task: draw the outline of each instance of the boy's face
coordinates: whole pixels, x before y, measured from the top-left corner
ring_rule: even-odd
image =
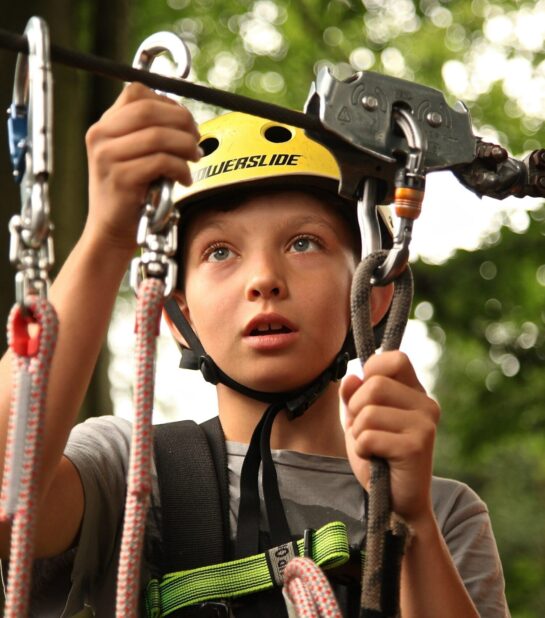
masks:
[[[184,260],[185,290],[179,297],[181,306],[207,352],[222,370],[240,383],[254,389],[269,391],[290,390],[311,381],[327,367],[341,348],[349,328],[349,295],[355,260],[350,232],[340,216],[313,195],[297,191],[286,191],[251,196],[242,200],[239,206],[226,212],[206,210],[192,219],[185,234]]]

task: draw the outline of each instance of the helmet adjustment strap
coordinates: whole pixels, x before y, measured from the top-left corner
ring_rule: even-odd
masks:
[[[349,339],[345,340],[340,352],[329,367],[311,383],[292,391],[274,392],[260,391],[244,386],[225,373],[206,352],[202,344],[185,317],[175,299],[171,297],[166,301],[164,306],[170,318],[185,339],[194,357],[195,363],[190,366],[200,370],[205,380],[214,385],[220,383],[250,398],[270,404],[282,404],[288,411],[291,420],[305,412],[320,395],[328,384],[332,381],[337,381],[345,375],[349,358],[347,350]]]

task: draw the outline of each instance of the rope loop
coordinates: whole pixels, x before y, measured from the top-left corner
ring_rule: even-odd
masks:
[[[398,615],[401,559],[410,535],[407,525],[391,511],[389,466],[386,461],[372,457],[367,519],[366,552],[362,581],[362,616],[368,615],[377,618],[392,618]],[[363,365],[375,351],[375,343],[371,312],[371,296],[374,272],[383,263],[389,251],[376,251],[362,260],[354,276],[351,296],[352,322],[356,351]],[[413,282],[411,270],[408,266],[393,280],[394,294],[383,332],[381,347],[383,351],[398,349],[408,320],[413,294]]]
[[[287,600],[288,613],[290,604],[296,609],[296,618],[343,618],[328,579],[323,572],[309,557],[296,557],[289,562],[284,573],[284,595]]]
[[[6,449],[0,506],[0,521],[12,521],[12,528],[7,589],[4,616],[8,618],[20,618],[28,615],[28,611],[38,502],[38,485],[42,453],[46,395],[49,372],[57,338],[58,328],[57,315],[52,305],[45,299],[30,297],[25,308],[18,304],[13,307],[8,320],[8,340],[13,357],[13,385],[7,433]],[[28,325],[35,332],[27,331]]]

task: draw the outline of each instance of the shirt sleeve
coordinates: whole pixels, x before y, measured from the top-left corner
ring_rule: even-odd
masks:
[[[93,417],[73,428],[64,455],[71,460],[80,475],[84,493],[84,512],[77,547],[55,557],[36,561],[34,573],[33,599],[37,601],[41,611],[35,615],[68,618],[90,604],[101,616],[100,607],[111,607],[114,599],[118,555],[126,488],[126,478],[130,448],[131,426],[128,421],[113,416]],[[48,610],[44,613],[44,592],[46,590]]]
[[[434,479],[432,491],[436,516],[454,563],[466,587],[482,618],[510,618],[510,613],[507,605],[502,567],[487,507],[475,492],[463,483],[441,479]]]

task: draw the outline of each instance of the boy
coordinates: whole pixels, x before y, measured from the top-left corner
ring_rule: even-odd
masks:
[[[40,514],[36,552],[46,597],[38,602],[37,615],[73,615],[86,601],[100,617],[113,615],[116,564],[124,497],[130,426],[114,416],[95,419],[76,428],[66,444],[108,324],[117,289],[133,253],[140,210],[150,182],[161,176],[191,185],[188,160],[205,162],[216,136],[203,134],[199,151],[199,132],[185,109],[135,83],[125,89],[114,105],[87,134],[89,161],[89,215],[83,234],[51,289],[51,299],[59,314],[60,332],[49,385]],[[253,183],[207,190],[182,203],[182,273],[175,301],[208,355],[236,385],[217,384],[219,418],[228,445],[230,534],[236,545],[244,532],[237,529],[241,468],[247,447],[266,406],[250,393],[286,393],[302,388],[324,373],[343,349],[350,329],[349,294],[357,248],[349,208],[340,205],[314,178],[291,176],[286,166],[278,173],[261,165],[263,175]],[[397,351],[372,357],[364,367],[364,380],[350,375],[340,388],[333,380],[304,414],[290,421],[283,409],[274,420],[270,442],[291,535],[301,536],[304,530],[339,518],[347,523],[351,544],[362,544],[364,526],[364,490],[368,482],[369,456],[384,457],[390,464],[393,508],[411,526],[414,536],[402,563],[401,604],[403,617],[507,617],[502,574],[485,506],[469,489],[455,482],[431,478],[432,454],[439,409],[422,388],[407,357]],[[373,289],[373,319],[376,324],[389,309],[391,286]],[[156,489],[147,532],[148,547],[158,542],[160,512]],[[10,388],[3,385],[1,403],[3,449]],[[9,555],[9,529],[0,530],[1,556]],[[339,422],[339,392],[346,407],[346,431]],[[8,353],[2,362],[2,385],[9,384]],[[232,144],[248,139],[243,125]],[[254,610],[234,610],[236,615],[262,615]],[[276,139],[277,153],[285,153],[286,142]],[[142,581],[147,582],[150,566],[144,563]],[[260,122],[264,132],[272,123]],[[249,165],[239,163],[239,174]],[[185,344],[174,325],[174,335]],[[235,153],[224,160],[241,159]]]

